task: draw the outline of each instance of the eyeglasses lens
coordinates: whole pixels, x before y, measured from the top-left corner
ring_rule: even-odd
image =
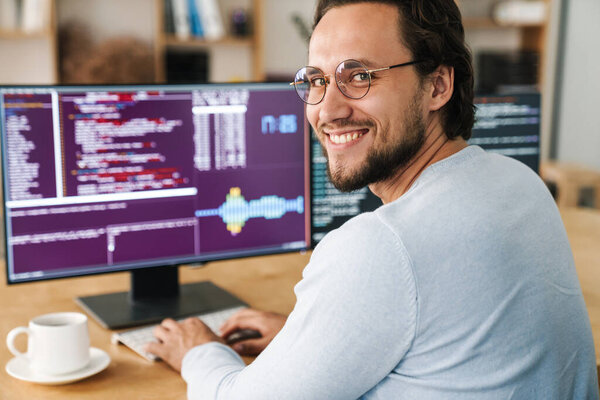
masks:
[[[326,86],[326,78],[321,70],[313,67],[304,67],[297,72],[295,78],[295,89],[300,98],[305,102],[312,105],[317,104],[324,98]]]
[[[346,60],[338,65],[335,75],[339,89],[348,97],[355,99],[359,99],[363,97],[368,93],[370,86],[370,75],[366,67],[361,63],[355,60]]]

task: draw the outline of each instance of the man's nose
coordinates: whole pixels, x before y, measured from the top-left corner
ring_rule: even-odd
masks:
[[[352,113],[351,100],[342,93],[336,84],[333,78],[328,85],[323,100],[315,107],[320,107],[319,112],[319,117],[320,123],[330,123],[340,119],[345,119],[350,117]]]

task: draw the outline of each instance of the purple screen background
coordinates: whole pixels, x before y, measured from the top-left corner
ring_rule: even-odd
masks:
[[[307,242],[307,208],[303,213],[289,212],[279,219],[250,218],[238,235],[231,235],[220,216],[195,218],[195,210],[214,209],[222,205],[231,187],[238,187],[247,201],[271,195],[292,199],[303,196],[306,204],[307,159],[304,111],[293,90],[262,90],[250,91],[246,117],[246,144],[247,164],[245,168],[214,169],[214,116],[211,116],[211,170],[203,172],[194,169],[194,130],[191,99],[136,103],[121,110],[123,119],[144,117],[153,118],[179,119],[184,122],[169,134],[150,134],[140,140],[155,142],[157,147],[147,150],[165,155],[165,161],[156,165],[144,165],[145,168],[175,168],[190,181],[175,187],[197,187],[197,196],[173,197],[53,206],[7,209],[7,222],[10,230],[8,259],[14,274],[43,271],[63,276],[123,269],[136,265],[155,265],[162,260],[167,264],[177,258],[202,260],[224,258],[237,255],[241,251],[259,254],[282,250],[289,242]],[[61,119],[63,131],[65,189],[68,196],[75,196],[79,183],[71,171],[78,169],[76,154],[82,148],[75,144],[74,121],[68,116],[77,114],[71,101],[62,103]],[[262,134],[261,119],[264,115],[291,115],[297,115],[298,127],[296,134]],[[11,245],[10,240],[25,235],[47,234],[51,239],[56,232],[77,232],[90,229],[105,230],[96,237],[62,241],[50,240]],[[174,220],[187,222],[181,226],[164,228],[156,227],[121,233],[114,237],[114,249],[109,252],[108,227],[151,223]],[[28,114],[28,118],[41,121],[35,125],[35,142],[38,147],[53,149],[52,129],[35,114]],[[54,159],[53,151],[39,156],[40,170],[47,172],[40,180],[44,188],[55,188]],[[50,214],[51,210],[60,208],[117,204],[116,209]],[[50,189],[44,189],[45,197],[54,197]],[[28,215],[41,210],[47,215]],[[67,93],[70,97],[86,93]]]
[[[155,148],[136,150],[135,154],[146,153],[160,153],[166,157],[166,161],[162,163],[147,163],[141,164],[145,169],[156,168],[176,168],[185,177],[191,179],[194,171],[192,162],[194,153],[193,136],[194,129],[191,110],[191,95],[189,100],[158,100],[138,102],[134,104],[128,104],[120,111],[122,120],[128,120],[136,118],[164,118],[168,120],[182,120],[183,124],[174,128],[171,133],[149,133],[144,137],[134,138],[133,142],[152,142],[156,144]],[[80,111],[75,109],[75,103],[70,101],[62,101],[62,120],[65,143],[65,168],[67,172],[79,169],[76,164],[76,153],[81,151],[82,146],[75,144],[75,125],[70,118],[71,115],[81,115]],[[74,175],[67,173],[67,195],[72,196],[77,195],[77,181]],[[115,143],[125,143],[131,141],[126,138],[114,138]],[[85,99],[85,93],[69,94],[68,97],[79,96]],[[189,184],[177,187],[191,186]]]
[[[35,144],[35,148],[29,154],[28,163],[40,163],[39,175],[37,182],[40,187],[29,190],[33,194],[41,194],[43,198],[56,197],[54,153],[53,130],[53,121],[52,108],[20,108],[18,109],[5,109],[7,119],[10,114],[20,115],[25,115],[29,121],[32,130],[26,134],[27,139]],[[52,105],[52,99],[51,95],[39,94],[29,94],[31,95],[8,96],[3,97],[6,103],[41,103],[45,105]],[[11,173],[9,167],[7,173]]]

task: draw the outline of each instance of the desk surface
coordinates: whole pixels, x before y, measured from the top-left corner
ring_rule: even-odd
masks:
[[[61,386],[44,386],[19,381],[8,376],[4,369],[6,364],[12,357],[4,343],[8,332],[15,326],[26,326],[30,318],[40,314],[59,311],[81,311],[72,299],[81,296],[128,290],[129,286],[129,273],[120,273],[7,286],[3,263],[0,263],[0,361],[0,398],[4,400],[30,399],[43,400],[47,399],[74,400],[103,399],[155,399],[159,400],[186,399],[186,387],[180,375],[161,363],[150,363],[123,346],[110,344],[111,332],[103,328],[93,320],[89,321],[91,345],[107,351],[111,358],[110,366],[98,375],[73,384]],[[256,308],[288,314],[296,303],[292,287],[301,279],[302,270],[309,260],[309,254],[291,254],[216,262],[199,269],[180,267],[180,280],[184,283],[205,280],[209,280],[229,291]],[[26,346],[24,336],[18,346],[23,350]]]
[[[110,344],[110,333],[91,319],[89,326],[92,346],[103,349],[110,354],[112,361],[106,370],[95,376],[73,384],[62,386],[42,386],[19,381],[8,376],[4,370],[4,366],[12,356],[3,343],[8,332],[15,326],[26,325],[29,319],[40,314],[58,311],[80,311],[73,301],[74,297],[129,289],[129,275],[124,273],[6,286],[4,272],[0,271],[0,348],[0,398],[5,400],[22,399],[75,399],[79,400],[96,399],[186,399],[185,385],[179,375],[161,363],[149,363],[123,346]],[[295,302],[293,287],[301,278],[301,273],[309,258],[309,254],[289,254],[212,263],[201,269],[181,268],[181,279],[183,283],[204,280],[210,280],[238,296],[256,308],[289,314]],[[600,361],[600,249],[600,211],[567,208],[561,212],[570,240],[585,300],[590,316],[596,349],[597,360]]]

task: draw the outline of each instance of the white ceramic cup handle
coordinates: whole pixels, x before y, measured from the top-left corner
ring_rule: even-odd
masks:
[[[23,353],[16,349],[14,342],[15,339],[19,334],[24,333],[28,335],[32,335],[32,331],[26,327],[16,327],[8,333],[6,341],[8,348],[13,355],[17,357],[27,357],[26,353]]]

